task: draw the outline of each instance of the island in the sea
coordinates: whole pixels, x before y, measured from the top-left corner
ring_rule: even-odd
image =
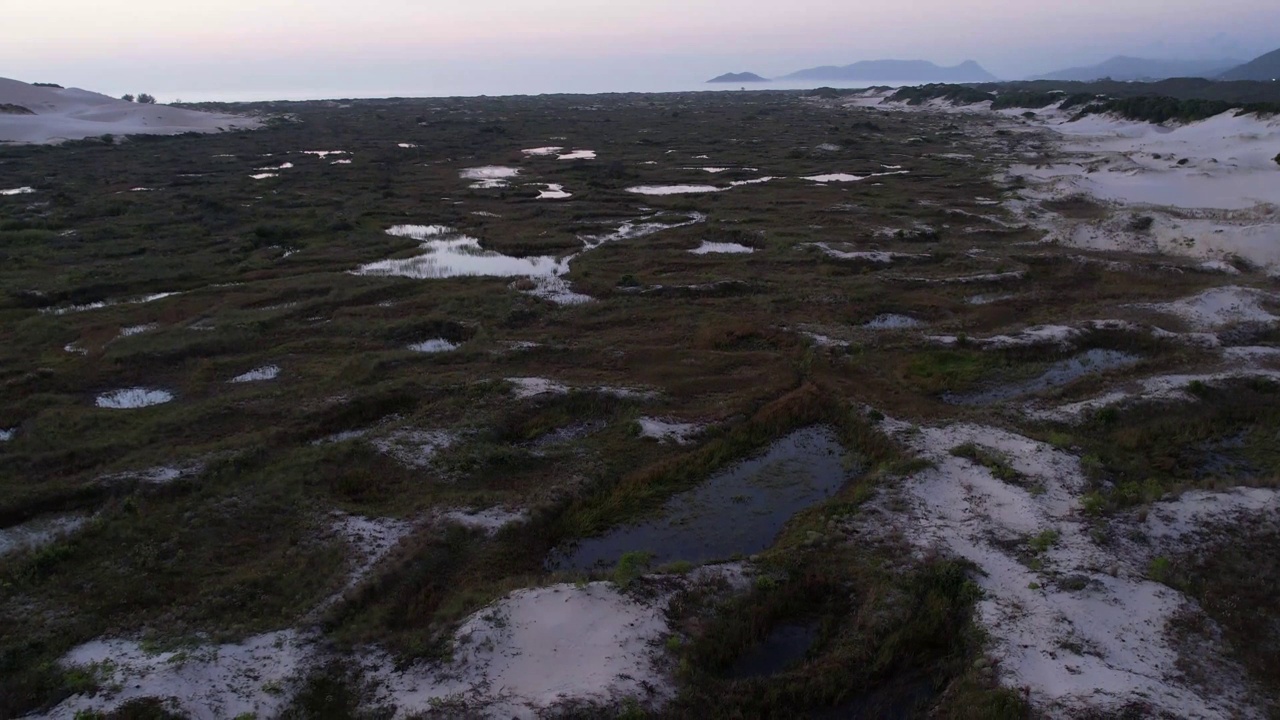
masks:
[[[708,81],[708,83],[751,83],[768,82],[768,79],[751,72],[742,72],[740,73],[727,73],[719,76]]]

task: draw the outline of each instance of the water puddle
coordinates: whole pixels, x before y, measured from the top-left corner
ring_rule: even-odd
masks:
[[[27,186],[4,190],[0,190],[0,196],[10,196],[35,193],[36,192],[34,188]]]
[[[842,462],[846,453],[832,430],[823,426],[801,429],[775,442],[762,454],[722,470],[697,487],[668,499],[658,517],[633,525],[622,526],[603,536],[584,539],[572,546],[554,551],[547,564],[554,569],[584,569],[613,566],[622,555],[631,552],[651,553],[655,566],[680,560],[701,563],[757,553],[770,547],[786,522],[799,511],[830,498],[844,485],[849,473]]]
[[[817,623],[803,624],[782,624],[774,628],[764,640],[737,660],[728,672],[729,677],[736,679],[744,679],[770,676],[786,670],[803,659],[819,636],[819,627]]]
[[[546,184],[546,189],[541,191],[537,198],[538,200],[549,199],[566,199],[572,197],[571,193],[565,191],[563,185],[557,184]]]
[[[87,522],[87,517],[76,515],[66,515],[32,520],[12,527],[0,529],[0,556],[21,550],[36,548],[51,544],[58,539],[75,531]]]
[[[100,395],[96,398],[95,403],[97,407],[107,409],[134,409],[164,404],[173,400],[173,395],[167,391],[137,387],[118,390]]]
[[[516,177],[519,173],[519,169],[500,166],[484,166],[460,170],[460,179],[476,181],[469,186],[472,189],[493,189],[509,187],[509,179]]]
[[[969,393],[958,394],[948,393],[943,396],[944,403],[961,405],[985,406],[1067,385],[1085,376],[1133,366],[1142,360],[1141,356],[1113,350],[1093,349],[1080,355],[1054,363],[1040,376],[1030,380],[1000,385]]]
[[[449,352],[457,349],[459,345],[443,338],[436,338],[409,345],[408,350],[420,353],[436,353]]]
[[[754,252],[754,248],[736,243],[723,243],[704,241],[699,247],[691,250],[689,252],[696,255],[717,254],[750,254]]]
[[[558,159],[563,161],[566,160],[587,160],[596,159],[597,155],[596,151],[590,150],[575,150],[568,153],[559,155]]]
[[[862,326],[864,329],[877,330],[886,330],[907,329],[919,327],[923,325],[921,321],[909,316],[897,314],[883,314],[876,317]]]
[[[254,369],[235,377],[228,381],[231,383],[244,383],[268,381],[276,379],[279,375],[281,369],[275,365],[268,365]]]

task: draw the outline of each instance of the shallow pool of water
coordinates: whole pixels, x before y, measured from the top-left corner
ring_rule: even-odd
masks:
[[[775,442],[761,454],[728,467],[695,488],[671,497],[656,517],[639,523],[622,526],[603,536],[584,539],[573,546],[555,550],[547,563],[551,568],[580,570],[613,566],[622,555],[631,552],[650,552],[655,566],[677,561],[702,563],[761,552],[771,546],[780,530],[795,513],[830,498],[843,486],[850,474],[843,464],[845,453],[834,432],[825,426],[801,429]]]
[[[817,623],[807,624],[781,624],[776,627],[756,646],[739,658],[730,669],[728,673],[729,677],[741,679],[770,676],[786,670],[803,659],[818,637],[819,627]]]
[[[1133,366],[1143,360],[1140,356],[1115,350],[1093,349],[1080,355],[1054,363],[1041,375],[1033,379],[999,385],[968,393],[947,393],[942,397],[945,402],[960,405],[989,405],[1063,386],[1088,375]]]

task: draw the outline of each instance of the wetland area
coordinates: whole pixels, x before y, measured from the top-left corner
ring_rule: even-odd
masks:
[[[1065,95],[999,102],[934,90],[782,91],[257,103],[191,108],[259,116],[261,127],[209,134],[92,138],[53,145],[0,145],[0,717],[77,718],[753,718],[1280,718],[1280,494],[1280,214],[1279,120],[1232,112],[1170,127],[1066,107]]]

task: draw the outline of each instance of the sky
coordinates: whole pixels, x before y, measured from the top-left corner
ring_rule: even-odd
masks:
[[[1280,2],[1273,0],[876,0],[118,0],[31,0],[5,3],[0,24],[0,76],[82,87],[112,94],[150,92],[164,101],[185,100],[509,94],[697,89],[706,79],[725,72],[746,70],[773,77],[811,66],[884,58],[924,59],[948,65],[972,58],[1001,78],[1016,79],[1073,65],[1091,64],[1117,54],[1181,58],[1234,57],[1246,60],[1280,46]]]

